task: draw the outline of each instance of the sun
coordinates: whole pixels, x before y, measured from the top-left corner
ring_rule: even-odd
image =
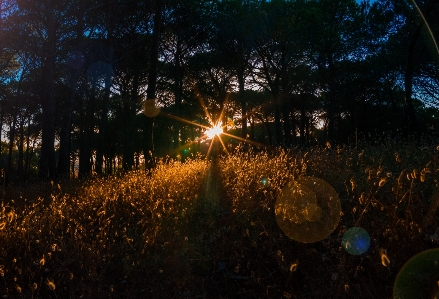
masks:
[[[212,139],[216,136],[220,136],[223,132],[222,124],[223,123],[219,122],[217,124],[210,128],[205,131],[205,135],[206,135],[208,139]]]
[[[186,119],[170,114],[160,111],[160,115],[182,122],[196,126],[201,128],[205,130],[202,136],[191,141],[177,148],[172,151],[173,153],[177,153],[187,147],[197,143],[204,142],[210,138],[211,142],[207,142],[209,146],[206,157],[209,157],[210,153],[214,147],[212,146],[216,142],[220,142],[223,150],[226,154],[229,154],[227,148],[222,139],[222,136],[232,138],[239,141],[258,147],[262,147],[267,148],[267,145],[262,144],[258,142],[245,138],[230,134],[227,131],[227,127],[230,123],[229,122],[224,126],[221,120],[224,118],[224,110],[228,102],[228,98],[227,98],[219,115],[216,122],[213,119],[211,114],[208,110],[202,98],[198,94],[197,97],[204,111],[210,125],[208,126]],[[246,119],[248,115],[244,115],[242,119]],[[226,128],[226,131],[223,131],[223,128]]]

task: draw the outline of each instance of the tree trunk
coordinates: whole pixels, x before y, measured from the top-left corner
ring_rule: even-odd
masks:
[[[306,144],[308,147],[311,143],[311,139],[310,126],[311,128],[310,123],[309,117],[306,117],[306,125],[305,129],[306,129],[305,133],[306,139]]]
[[[30,116],[28,119],[27,127],[26,146],[25,160],[24,173],[24,179],[27,180],[29,176],[28,169],[29,171],[30,159],[29,161],[30,155],[30,149],[29,151],[30,143]]]
[[[23,170],[24,164],[23,166],[24,158],[23,150],[24,142],[24,118],[23,115],[20,119],[19,126],[19,135],[18,154],[18,164],[17,166],[19,183],[24,186],[24,168]]]
[[[55,137],[55,87],[54,83],[55,79],[54,75],[56,58],[55,56],[56,48],[56,37],[55,26],[51,10],[48,14],[48,42],[46,50],[47,56],[45,57],[45,61],[43,69],[44,71],[43,77],[45,82],[44,86],[45,88],[42,95],[42,112],[43,116],[42,125],[42,142],[39,166],[39,178],[44,179],[51,179],[55,177],[55,167],[56,163],[55,158],[55,148],[54,150]]]
[[[71,138],[72,116],[73,108],[75,100],[76,94],[76,88],[79,75],[79,70],[76,68],[71,68],[70,76],[71,74],[69,88],[70,86],[70,94],[66,102],[60,134],[60,141],[59,145],[58,156],[57,175],[61,178],[70,178],[70,150]],[[76,28],[76,42],[78,43],[82,40],[83,31],[84,19],[78,15],[78,22]],[[78,4],[79,8],[80,7],[79,11],[83,12],[83,1],[80,0]]]
[[[405,117],[406,135],[409,135],[415,133],[417,129],[417,120],[412,98],[413,90],[413,81],[415,65],[415,55],[416,53],[415,48],[421,34],[421,31],[424,26],[424,22],[421,21],[417,26],[410,40],[407,57],[407,62],[405,75],[404,79],[405,95]],[[435,0],[429,0],[425,5],[423,16],[426,19],[437,4],[438,5],[439,1]]]
[[[94,122],[95,98],[95,94],[96,82],[93,82],[92,85],[91,95],[88,99],[85,111],[85,116],[82,117],[83,121],[81,121],[82,129],[81,134],[81,138],[79,160],[79,175],[80,177],[91,174],[91,170],[92,146],[91,144],[93,136]]]
[[[134,120],[136,116],[136,109],[135,109],[138,98],[138,93],[140,74],[140,70],[136,70],[133,80],[133,84],[131,92],[130,99],[126,101],[124,106],[125,120],[124,148],[123,157],[123,170],[127,171],[132,169],[134,165],[134,157],[136,138],[136,129]]]
[[[269,145],[273,145],[274,143],[271,129],[270,125],[271,124],[267,121],[262,120],[263,124],[265,127],[267,131],[268,141]],[[252,124],[252,130],[254,130],[254,125],[254,121]],[[252,134],[254,135],[254,131],[253,132]]]
[[[35,145],[37,141],[37,138],[35,138],[32,143],[32,147],[30,149],[28,157],[28,162],[26,172],[27,173],[26,177],[30,176],[29,175],[31,163],[34,152]]]
[[[162,6],[163,4],[161,0],[157,0],[155,3],[155,10],[153,31],[152,36],[152,40],[150,62],[150,66],[148,78],[147,95],[147,99],[155,99],[156,93],[157,76],[158,60],[158,56],[160,40],[161,19],[162,15]],[[153,126],[154,128],[153,118],[146,118],[145,123],[144,131],[145,143],[144,155],[145,159],[145,168],[150,169],[154,166],[153,155],[154,150],[153,133]]]
[[[175,105],[175,114],[177,117],[181,117],[181,111],[182,99],[181,95],[182,93],[181,62],[181,42],[180,37],[177,37],[176,52],[174,61],[174,73],[175,71],[174,77],[175,83],[174,87]],[[180,131],[181,133],[180,124],[178,121],[174,121],[174,149],[177,149],[180,145]]]
[[[286,56],[286,52],[285,45],[280,46],[282,50],[281,59],[281,86],[282,90],[281,97],[281,104],[284,123],[283,124],[284,145],[287,147],[292,147],[291,136],[291,129],[290,112],[289,114],[291,104],[288,95],[289,87],[288,89],[289,84],[288,75]]]
[[[5,185],[7,186],[12,176],[12,161],[13,145],[15,137],[15,129],[17,116],[15,111],[12,113],[14,113],[12,122],[10,126],[9,141],[9,145],[8,156],[6,172],[5,177]]]
[[[78,77],[78,70],[72,69],[71,73],[70,88],[70,94],[66,103],[65,108],[64,114],[63,121],[60,133],[60,144],[58,152],[59,153],[58,158],[57,173],[58,177],[63,178],[69,178],[70,172],[70,148],[69,146],[71,137],[72,115],[75,97],[76,84]]]
[[[404,78],[405,96],[405,132],[406,136],[410,135],[416,131],[417,123],[415,111],[413,106],[412,93],[414,72],[415,64],[415,47],[419,38],[423,24],[424,23],[420,23],[415,30],[411,38],[408,50],[406,70]]]
[[[104,156],[107,140],[106,135],[108,119],[109,101],[112,82],[111,82],[114,51],[112,46],[110,46],[108,56],[108,64],[111,66],[107,70],[105,74],[105,85],[103,101],[103,106],[99,126],[99,144],[97,145],[96,162],[96,174],[102,174],[102,168]],[[107,39],[111,40],[111,28],[110,31],[110,35]]]
[[[274,109],[275,109],[274,114],[275,118],[274,122],[275,128],[275,138],[276,144],[277,146],[281,145],[283,141],[282,135],[281,121],[281,117],[279,101],[279,95],[277,94],[275,95],[273,95]]]
[[[0,160],[1,158],[3,145],[2,144],[2,136],[1,131],[3,127],[4,113],[4,108],[3,101],[0,101],[0,132]]]
[[[247,138],[247,102],[245,96],[245,85],[244,70],[244,66],[241,65],[238,69],[237,75],[239,91],[238,92],[242,113],[242,124],[241,137],[245,139]]]
[[[327,109],[327,141],[333,141],[335,138],[335,119],[336,115],[335,110],[336,99],[335,82],[334,84],[335,76],[335,70],[334,68],[332,54],[328,54],[328,68],[329,72],[328,85],[329,85]]]
[[[304,104],[305,103],[301,102],[300,117],[300,125],[299,129],[300,135],[300,146],[302,146],[302,148],[305,144],[305,128],[307,124],[306,123],[306,114]]]
[[[73,152],[71,156],[71,160],[69,161],[70,163],[70,174],[69,174],[71,178],[75,178],[76,177],[76,173],[75,169],[76,161],[77,156],[75,152]]]
[[[284,137],[284,145],[288,147],[292,147],[292,135],[290,113],[289,114],[290,108],[290,102],[287,98],[287,94],[283,94],[282,97],[282,111],[284,122],[284,129],[283,133]]]

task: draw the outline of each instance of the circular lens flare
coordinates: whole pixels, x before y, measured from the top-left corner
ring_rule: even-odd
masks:
[[[211,128],[206,130],[205,132],[206,136],[210,139],[215,138],[213,137],[218,136],[223,133],[222,124],[223,123],[219,122]]]

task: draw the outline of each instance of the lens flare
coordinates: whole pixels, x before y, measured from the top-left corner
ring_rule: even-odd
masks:
[[[393,299],[433,298],[437,298],[439,288],[438,284],[439,278],[439,248],[434,248],[419,253],[408,260],[400,270],[395,280],[393,291]]]
[[[206,130],[205,133],[209,139],[212,139],[216,136],[218,136],[222,134],[223,133],[222,124],[223,123],[219,122],[211,128]]]
[[[157,116],[160,112],[160,108],[157,108],[156,106],[155,99],[146,99],[142,104],[143,111],[144,115],[150,118],[153,118]]]
[[[337,226],[340,219],[341,205],[337,192],[324,180],[313,177],[301,177],[293,181],[290,181],[281,191],[276,200],[275,205],[275,218],[280,228],[288,237],[299,242],[308,243],[312,243],[320,241],[329,236]]]
[[[342,243],[341,241],[342,246],[349,254],[356,255],[360,255],[366,252],[370,245],[370,237],[367,231],[360,227],[352,227],[347,230],[344,234],[342,238]]]

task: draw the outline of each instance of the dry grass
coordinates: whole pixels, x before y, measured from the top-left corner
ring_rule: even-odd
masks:
[[[176,161],[161,164],[151,173],[131,172],[121,177],[97,178],[85,181],[33,186],[7,193],[0,214],[0,294],[8,298],[391,298],[394,279],[402,265],[416,253],[438,245],[433,237],[439,224],[436,211],[438,207],[437,175],[439,158],[435,146],[422,147],[387,140],[383,145],[363,145],[357,149],[346,147],[270,152],[237,151],[232,155],[221,157],[214,163],[198,158],[181,163]],[[309,175],[325,179],[339,194],[343,213],[339,225],[331,235],[322,241],[310,244],[299,243],[286,237],[276,224],[273,207],[277,195],[286,182],[300,175]],[[351,256],[341,248],[341,236],[351,226],[360,226],[367,230],[371,238],[370,250],[359,256]]]

